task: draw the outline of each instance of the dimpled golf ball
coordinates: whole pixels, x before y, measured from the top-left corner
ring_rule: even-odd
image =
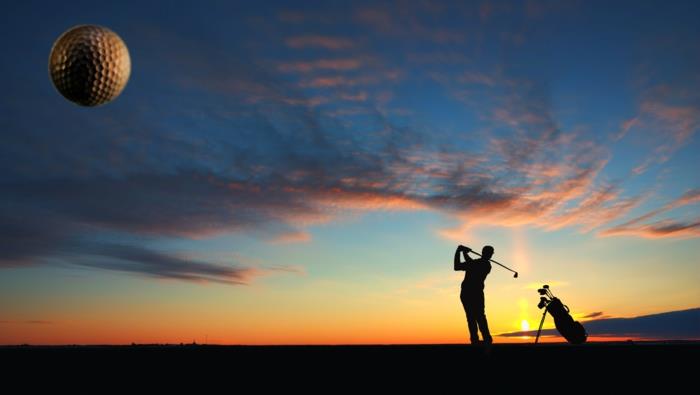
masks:
[[[96,106],[104,104],[116,98],[125,87],[130,76],[131,64],[129,53],[125,44],[117,34],[105,27],[93,25],[81,25],[72,28],[61,35],[54,44],[51,51],[49,61],[49,73],[55,87],[66,99],[83,106]]]

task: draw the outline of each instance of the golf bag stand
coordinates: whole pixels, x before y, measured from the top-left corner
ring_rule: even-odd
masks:
[[[547,308],[545,306],[543,313],[539,326],[536,337],[535,344],[537,344],[540,336],[544,321],[546,317],[547,312]]]

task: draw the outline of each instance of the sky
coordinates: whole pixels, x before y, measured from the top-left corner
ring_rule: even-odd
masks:
[[[493,334],[535,330],[541,317],[536,289],[546,282],[579,320],[629,318],[687,310],[700,307],[700,156],[700,2],[515,1],[431,2],[426,1],[220,2],[46,2],[24,1],[5,5],[0,20],[2,94],[0,98],[0,344],[64,344],[197,343],[246,344],[464,343],[469,339],[458,290],[464,273],[452,271],[455,246],[495,246],[495,259],[521,273],[518,279],[495,265],[486,282],[486,311]],[[117,99],[101,107],[83,108],[64,99],[52,85],[47,68],[50,47],[60,34],[77,24],[101,24],[118,33],[130,50],[132,69],[128,85]],[[634,337],[634,329],[615,329],[609,336]],[[678,336],[700,338],[700,326],[692,336],[686,328]],[[667,329],[657,336],[674,337]]]

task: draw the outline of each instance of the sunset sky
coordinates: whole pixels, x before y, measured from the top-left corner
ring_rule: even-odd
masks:
[[[455,246],[495,246],[494,259],[519,271],[519,279],[495,265],[486,282],[486,311],[493,334],[536,329],[541,316],[536,289],[547,282],[578,319],[632,317],[700,307],[700,1],[647,1],[301,2],[164,1],[74,2],[23,1],[5,5],[0,20],[2,94],[0,98],[0,344],[188,343],[257,344],[461,343],[469,339],[458,290],[464,273],[451,270]],[[80,107],[64,99],[53,86],[46,70],[51,46],[61,33],[77,24],[101,24],[117,32],[129,47],[133,69],[126,90],[113,102],[97,108]]]

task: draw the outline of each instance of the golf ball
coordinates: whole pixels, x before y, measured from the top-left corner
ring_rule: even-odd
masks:
[[[108,102],[116,98],[125,87],[130,76],[131,64],[129,53],[125,44],[117,34],[105,27],[93,25],[81,25],[72,28],[64,33],[57,39],[52,48],[49,59],[49,73],[55,87],[66,99],[83,106],[97,106]]]

